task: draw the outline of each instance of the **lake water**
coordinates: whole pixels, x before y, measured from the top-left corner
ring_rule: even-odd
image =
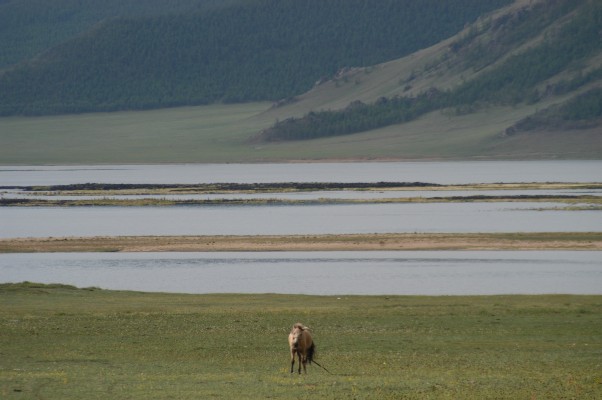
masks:
[[[224,292],[264,293],[268,292],[341,295],[350,294],[429,294],[433,295],[547,293],[602,294],[602,252],[451,252],[428,251],[424,252],[168,253],[0,254],[0,282],[32,281],[118,289],[195,293]],[[316,205],[131,207],[0,207],[0,238],[129,235],[235,235],[430,232],[498,232],[601,231],[602,211],[551,210],[565,205],[550,203],[520,202],[477,203],[360,204]],[[372,182],[387,181],[453,184],[510,182],[602,182],[602,161],[526,161],[522,162],[471,162],[355,163],[185,165],[38,166],[0,167],[0,186],[48,185],[91,182],[100,183],[325,182]],[[356,198],[470,195],[475,192],[438,192],[427,190],[416,192],[359,192],[353,191],[237,195],[233,198],[256,197],[301,199],[332,198]],[[600,196],[600,190],[558,191],[503,191],[506,195],[537,194],[586,194]],[[5,190],[0,196],[23,196]],[[500,194],[493,191],[478,194]]]
[[[18,237],[144,235],[249,235],[316,234],[439,232],[445,233],[488,232],[581,232],[600,231],[602,224],[602,211],[537,211],[541,208],[563,206],[555,203],[511,203],[427,203],[391,204],[313,205],[277,206],[194,206],[160,207],[0,207],[0,238]]]
[[[602,294],[602,253],[585,251],[470,251],[387,252],[265,252],[197,253],[96,253],[6,254],[0,256],[0,282],[20,282],[25,280],[46,283],[64,283],[84,287],[96,286],[106,289],[190,293],[280,293],[322,295],[351,295],[355,294],[384,295],[467,295],[564,293],[569,294]]]
[[[599,231],[602,226],[602,211],[538,211],[543,208],[561,207],[561,204],[519,202],[514,203],[360,204],[329,205],[152,207],[81,207],[63,208],[41,207],[30,208],[0,207],[0,237],[90,236],[103,235],[181,235],[318,234],[420,232],[482,232]],[[0,186],[17,186],[77,183],[153,183],[266,182],[367,182],[390,181],[412,182],[417,181],[447,184],[511,182],[602,182],[602,161],[539,161],[485,162],[404,162],[362,163],[147,165],[67,166],[0,166]],[[175,198],[259,198],[304,199],[335,198],[356,199],[419,196],[427,197],[476,194],[491,195],[504,193],[508,195],[533,194],[578,194],[601,195],[600,190],[450,192],[424,191],[371,192],[351,191],[185,196]],[[6,197],[25,196],[20,193],[5,193],[0,194]]]
[[[95,166],[0,166],[0,186],[19,186],[85,183],[207,183],[226,182],[247,183],[280,182],[374,182],[383,181],[406,182],[424,182],[446,184],[514,182],[602,182],[602,161],[536,161],[406,162],[334,163],[242,164],[185,164],[163,165],[117,165]]]

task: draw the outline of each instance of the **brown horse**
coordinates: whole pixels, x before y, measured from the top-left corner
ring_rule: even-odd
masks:
[[[293,326],[288,338],[291,357],[291,374],[294,370],[295,356],[297,354],[299,362],[298,373],[301,374],[301,366],[303,366],[304,373],[306,373],[306,364],[314,361],[313,359],[315,351],[315,347],[310,330],[307,327],[300,323],[293,324]]]

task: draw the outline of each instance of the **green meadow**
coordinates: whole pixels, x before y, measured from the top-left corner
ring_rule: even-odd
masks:
[[[601,141],[597,129],[550,132],[535,132],[528,135],[507,136],[502,134],[507,126],[535,111],[535,106],[515,107],[494,107],[466,115],[448,115],[444,112],[436,111],[408,123],[355,134],[302,141],[259,142],[254,139],[261,130],[292,115],[303,115],[303,109],[319,109],[324,106],[316,101],[307,103],[302,101],[289,107],[272,109],[270,103],[254,103],[231,105],[222,104],[154,110],[33,117],[0,117],[0,165],[87,164],[202,163],[311,161],[316,160],[411,160],[550,159],[599,159]]]
[[[269,103],[253,103],[241,105],[216,105],[197,107],[184,107],[158,110],[32,117],[10,117],[0,118],[0,163],[5,165],[18,164],[89,164],[211,162],[223,162],[227,160],[246,160],[252,157],[253,147],[248,145],[248,137],[268,124],[257,115],[270,107]]]
[[[66,285],[0,284],[0,397],[4,399],[147,399],[254,398],[303,399],[594,399],[602,397],[602,297],[557,295],[456,297],[249,295],[195,295],[107,291],[94,288],[78,289]],[[317,361],[330,370],[330,374],[313,364],[306,375],[291,374],[287,338],[291,325],[299,320],[312,328],[318,348]]]

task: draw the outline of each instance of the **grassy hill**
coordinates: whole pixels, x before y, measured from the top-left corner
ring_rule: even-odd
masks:
[[[332,159],[538,159],[544,158],[599,159],[602,155],[602,137],[600,96],[602,59],[599,36],[602,15],[600,2],[584,0],[517,0],[513,4],[481,17],[455,35],[407,56],[368,66],[344,68],[304,93],[273,104],[261,102],[234,105],[218,104],[208,106],[175,108],[152,111],[137,111],[59,116],[0,118],[0,162],[4,164],[38,163],[195,162],[240,162]],[[352,114],[355,109],[368,114],[384,104],[395,115],[394,99],[409,99],[410,110],[417,98],[432,100],[417,114],[398,122],[304,140],[300,138],[266,138],[265,133],[282,122],[332,114],[339,118],[338,111]]]
[[[493,106],[511,106],[524,108],[532,104],[548,107],[550,101],[563,101],[561,105],[508,128],[506,133],[510,134],[539,128],[586,128],[598,125],[597,121],[602,115],[600,84],[602,76],[602,45],[599,28],[602,24],[602,4],[586,1],[541,1],[537,2],[518,2],[512,7],[478,22],[460,34],[430,49],[421,58],[414,55],[395,62],[366,69],[353,69],[333,80],[325,91],[330,93],[339,92],[334,104],[323,104],[302,118],[289,118],[262,132],[258,139],[263,141],[308,139],[354,133],[410,121],[432,111],[442,110],[449,115],[461,115]],[[309,93],[307,100],[321,96]],[[346,91],[337,89],[346,85]]]

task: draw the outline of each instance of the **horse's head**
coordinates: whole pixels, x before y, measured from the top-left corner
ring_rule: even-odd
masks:
[[[293,326],[293,327],[289,336],[289,340],[290,344],[293,349],[297,349],[302,341],[303,334],[306,327],[299,323],[298,323]]]
[[[303,329],[295,328],[291,333],[291,345],[293,349],[297,349],[299,345],[299,343],[303,333]]]

